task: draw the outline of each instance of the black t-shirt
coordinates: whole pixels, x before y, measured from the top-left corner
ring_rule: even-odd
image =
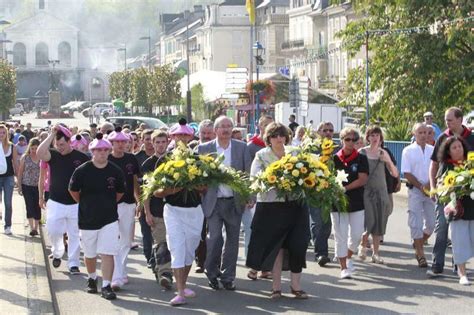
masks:
[[[159,198],[152,196],[151,195],[150,202],[150,210],[151,214],[155,217],[163,218],[163,212],[164,202],[163,198]],[[152,172],[158,167],[161,162],[157,164],[157,163],[159,159],[156,155],[154,155],[150,157],[143,163],[142,168],[143,175],[147,173]]]
[[[438,152],[442,144],[449,136],[445,130],[438,138],[435,143],[435,144],[432,156],[431,155],[431,160],[437,162],[438,160]],[[474,132],[473,134],[471,130],[467,137],[463,137],[468,147],[468,151],[474,151]]]
[[[116,193],[125,193],[125,184],[124,175],[121,169],[113,163],[109,163],[102,169],[96,167],[91,160],[77,168],[72,175],[69,185],[70,191],[80,192],[79,213],[79,228],[85,230],[97,230],[108,224],[118,220]]]
[[[27,142],[35,136],[35,133],[33,131],[26,129],[20,134],[24,135],[27,141]]]
[[[130,204],[135,203],[134,190],[133,180],[135,175],[139,176],[140,172],[140,168],[137,160],[135,155],[129,153],[125,153],[123,157],[119,158],[115,158],[112,154],[110,154],[108,160],[112,162],[118,166],[122,171],[124,173],[126,186],[125,194],[119,202],[119,203],[124,202]]]
[[[358,173],[369,173],[369,166],[367,156],[360,154],[346,166],[341,161],[336,154],[333,158],[336,170],[344,170],[348,176],[347,181],[343,183],[343,186],[346,186],[358,179]],[[359,211],[364,209],[364,186],[357,188],[345,192],[349,200],[349,205],[348,212],[354,212]]]
[[[292,131],[294,136],[296,128],[300,125],[299,124],[295,122],[291,122],[289,125],[289,127]]]
[[[182,207],[196,207],[201,204],[201,196],[197,191],[193,190],[184,189],[176,194],[166,196],[164,199],[165,203],[167,203],[173,206]],[[158,159],[156,165],[159,165],[165,161],[168,154]]]
[[[146,150],[142,150],[135,154],[135,157],[138,162],[138,165],[140,166],[144,165],[143,164],[150,156],[147,155],[145,151]]]
[[[56,149],[50,149],[51,158],[48,162],[50,171],[50,199],[63,204],[71,205],[76,203],[72,198],[68,191],[68,185],[74,170],[89,159],[86,155],[76,150],[72,150],[69,154],[65,155],[60,154]]]

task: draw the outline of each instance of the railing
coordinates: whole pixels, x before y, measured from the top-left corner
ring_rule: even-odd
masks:
[[[299,39],[301,40],[297,40],[287,41],[283,42],[281,46],[282,50],[289,49],[300,48],[304,47],[305,44],[304,39]]]

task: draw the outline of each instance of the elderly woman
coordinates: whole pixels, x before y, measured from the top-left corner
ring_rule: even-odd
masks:
[[[343,170],[348,176],[347,182],[343,183],[344,187],[349,203],[348,213],[341,213],[334,211],[331,214],[331,218],[334,229],[335,241],[335,248],[336,256],[339,260],[341,271],[340,277],[343,279],[351,278],[354,268],[352,260],[352,255],[357,252],[357,247],[360,242],[361,236],[364,231],[364,221],[365,215],[364,198],[364,186],[367,181],[369,169],[368,161],[366,156],[358,153],[355,147],[360,137],[357,130],[350,128],[344,128],[340,133],[343,148],[339,150],[334,157],[334,162],[336,170]]]
[[[277,197],[276,191],[270,191],[266,193],[258,193],[255,215],[252,224],[252,230],[246,265],[254,270],[272,271],[273,279],[271,299],[281,298],[281,275],[283,270],[291,270],[291,292],[296,299],[307,299],[308,295],[301,288],[300,283],[302,268],[306,267],[306,252],[310,235],[309,228],[309,219],[308,208],[299,200]],[[266,127],[264,137],[267,147],[256,153],[251,169],[251,175],[254,176],[271,164],[285,156],[285,146],[290,142],[290,131],[282,124],[273,122]],[[283,265],[284,250],[288,253],[288,266]]]
[[[459,215],[457,219],[450,222],[450,228],[454,262],[458,266],[459,283],[463,285],[469,285],[469,281],[467,277],[466,268],[467,261],[474,256],[474,201],[468,195],[460,200],[460,204],[464,210],[463,214]],[[440,166],[437,177],[440,181],[443,174],[461,164],[466,160],[468,148],[466,144],[462,138],[455,136],[451,136],[446,139],[440,148],[439,157]],[[447,215],[456,215],[457,209],[448,208],[444,210]]]
[[[369,177],[364,192],[365,218],[365,223],[366,231],[363,236],[361,246],[359,246],[359,256],[362,260],[366,258],[366,245],[369,234],[372,235],[373,243],[372,263],[384,264],[384,262],[379,253],[380,240],[385,233],[387,223],[391,208],[391,204],[387,188],[385,170],[386,167],[393,177],[398,177],[398,170],[392,161],[387,151],[380,146],[383,141],[383,136],[381,128],[377,126],[370,126],[366,132],[366,140],[370,145],[361,149],[360,153],[364,155],[368,158],[369,166]]]

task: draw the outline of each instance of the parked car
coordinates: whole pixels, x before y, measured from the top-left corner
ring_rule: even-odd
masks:
[[[24,112],[24,109],[22,104],[20,103],[16,103],[14,107],[9,109],[9,111],[10,115],[15,116],[13,115],[18,115],[22,116]]]
[[[163,127],[167,128],[167,125],[159,119],[150,117],[127,116],[123,116],[121,117],[109,117],[105,120],[112,123],[117,127],[118,126],[122,126],[126,124],[130,125],[132,130],[134,130],[139,127],[141,123],[145,123],[149,129],[156,129],[163,128]]]

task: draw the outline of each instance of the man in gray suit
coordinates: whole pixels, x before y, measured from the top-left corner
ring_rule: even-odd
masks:
[[[245,208],[245,203],[227,185],[220,185],[216,187],[210,187],[203,198],[202,205],[203,211],[208,223],[207,244],[207,252],[205,264],[206,274],[208,278],[210,287],[215,290],[219,289],[218,277],[226,290],[235,290],[235,286],[234,282],[236,273],[236,266],[238,255],[240,229],[242,214]],[[237,170],[249,172],[251,164],[251,158],[246,144],[240,140],[231,139],[233,124],[232,120],[224,116],[218,117],[213,125],[218,138],[198,146],[198,154],[216,153],[225,157],[224,164]],[[225,243],[224,245],[223,226],[225,227]]]

